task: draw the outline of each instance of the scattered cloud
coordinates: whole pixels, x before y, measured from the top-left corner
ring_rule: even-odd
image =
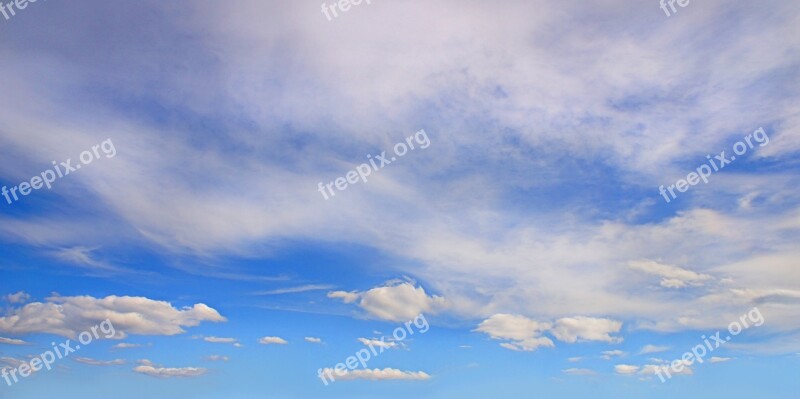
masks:
[[[27,302],[30,299],[30,295],[22,291],[19,291],[18,293],[12,294],[7,295],[5,298],[6,301],[12,304],[19,304]]]
[[[304,337],[305,342],[320,344],[322,343],[322,339],[321,338],[313,337]]]
[[[20,308],[13,309],[0,319],[0,332],[16,334],[50,333],[75,339],[78,334],[107,319],[111,321],[116,331],[116,339],[126,338],[128,334],[151,335],[177,335],[185,332],[184,327],[194,327],[205,321],[214,322],[223,322],[227,320],[215,310],[202,303],[189,307],[177,309],[167,302],[154,300],[143,297],[113,296],[102,298],[96,298],[89,296],[75,296],[71,297],[51,296],[44,303],[38,302],[29,303]]]
[[[98,366],[103,366],[122,365],[126,363],[126,361],[122,359],[117,359],[105,361],[84,357],[69,357],[73,360],[77,362],[89,365]]]
[[[643,272],[661,277],[660,286],[667,288],[683,288],[689,286],[700,286],[706,281],[712,279],[712,276],[698,273],[677,266],[665,264],[650,260],[637,260],[628,263],[629,267]]]
[[[562,370],[563,373],[570,375],[591,376],[597,375],[598,374],[594,370],[582,368],[570,368],[568,369]]]
[[[240,347],[240,344],[236,338],[223,337],[207,336],[202,339],[206,342],[212,343],[216,343],[231,344],[236,347]]]
[[[710,363],[716,363],[727,362],[733,359],[734,358],[724,357],[718,357],[714,356],[709,359]]]
[[[623,338],[611,336],[611,334],[619,332],[622,326],[622,322],[607,319],[578,316],[558,319],[551,332],[558,340],[570,343],[574,343],[580,341],[596,341],[612,343],[617,343],[622,342]]]
[[[504,348],[517,351],[533,351],[540,347],[553,347],[554,343],[548,338],[540,335],[552,326],[548,323],[543,323],[520,315],[504,314],[496,314],[480,323],[474,331],[485,333],[492,339],[509,341],[499,344]]]
[[[631,375],[635,374],[639,371],[640,367],[638,366],[633,365],[619,364],[614,367],[614,369],[617,374],[624,375]]]
[[[166,368],[153,363],[145,359],[139,361],[140,365],[135,367],[132,371],[139,373],[148,375],[154,377],[162,378],[185,377],[196,377],[207,373],[209,371],[204,368],[193,367],[171,368]]]
[[[658,353],[666,351],[670,349],[670,347],[666,346],[660,346],[649,344],[643,347],[639,353],[639,354],[643,354]]]
[[[393,342],[376,339],[358,338],[359,342],[366,346],[372,346],[387,349],[397,348],[397,343]]]
[[[228,356],[218,355],[211,355],[206,357],[206,359],[210,361],[221,361],[225,362],[229,361],[229,357]]]
[[[253,294],[255,295],[277,295],[299,293],[307,292],[311,291],[328,290],[334,288],[334,286],[330,285],[310,284],[312,285],[307,285],[292,287],[283,288],[265,291],[260,291]],[[330,292],[328,296],[330,297]]]
[[[627,354],[626,353],[626,352],[619,350],[610,350],[606,351],[602,351],[602,358],[606,360],[609,360],[614,357],[621,357]]]
[[[283,345],[288,344],[288,341],[284,340],[283,338],[271,336],[267,336],[260,338],[258,342],[265,345],[272,344],[276,344]]]
[[[439,296],[429,296],[421,286],[415,286],[414,282],[404,281],[392,281],[383,286],[374,288],[362,293],[356,292],[334,291],[327,294],[329,298],[341,299],[345,303],[353,303],[358,301],[358,306],[369,314],[380,319],[398,322],[410,320],[422,313],[437,313],[446,308],[446,302],[444,298]]]
[[[17,345],[26,345],[30,344],[25,341],[18,339],[14,339],[10,338],[0,337],[0,344]]]
[[[391,368],[377,369],[368,369],[346,370],[343,375],[336,374],[334,370],[329,368],[325,368],[322,373],[326,374],[332,372],[337,381],[340,380],[346,381],[351,380],[370,380],[374,381],[387,380],[427,380],[431,378],[430,375],[422,371],[404,371]]]

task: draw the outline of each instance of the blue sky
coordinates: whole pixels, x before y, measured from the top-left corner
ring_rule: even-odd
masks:
[[[800,363],[800,200],[796,188],[800,182],[800,7],[793,1],[693,2],[667,17],[655,1],[371,1],[328,20],[316,1],[33,2],[0,24],[0,186],[11,189],[69,159],[83,167],[15,201],[0,199],[0,370],[8,372],[107,319],[116,332],[10,385],[0,377],[0,398],[82,397],[225,398],[509,397],[534,394],[571,398],[707,396],[793,398],[799,388],[795,373]],[[763,318],[700,361],[687,361],[680,374],[662,383],[653,371],[678,358],[755,308]],[[431,145],[415,149],[326,200],[317,189],[403,142],[423,129]],[[687,175],[749,135],[758,141],[729,164],[667,203],[659,192]],[[382,338],[388,349],[326,387],[317,375]],[[392,333],[422,313],[430,329],[398,341]],[[97,145],[91,163],[78,159]]]

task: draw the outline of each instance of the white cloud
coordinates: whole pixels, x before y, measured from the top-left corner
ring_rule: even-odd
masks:
[[[133,371],[139,373],[161,378],[184,377],[196,377],[207,373],[209,371],[204,368],[193,367],[171,368],[165,368],[160,365],[157,365],[145,359],[139,361],[140,365],[134,368]]]
[[[579,316],[558,319],[550,332],[561,341],[572,343],[580,341],[597,341],[613,343],[621,342],[623,339],[620,337],[611,336],[611,334],[619,332],[622,326],[621,322],[609,319],[597,318]]]
[[[633,365],[619,364],[614,367],[614,369],[617,374],[626,375],[632,375],[639,371],[640,367],[638,366]]]
[[[283,338],[271,336],[266,336],[259,339],[258,342],[261,344],[267,345],[272,344],[276,344],[283,345],[288,344],[288,341],[284,340]]]
[[[602,358],[606,360],[610,360],[613,357],[621,357],[627,354],[626,353],[626,352],[619,350],[610,350],[606,351],[602,351]]]
[[[710,363],[717,363],[726,362],[732,360],[732,358],[726,357],[718,357],[714,356],[709,359]]]
[[[386,349],[396,348],[398,343],[376,339],[358,338],[359,342],[366,346],[373,346]]]
[[[204,342],[231,344],[238,347],[237,344],[239,344],[238,340],[234,338],[224,337],[207,336],[203,338]]]
[[[77,296],[69,297],[53,296],[48,298],[45,303],[37,302],[29,303],[20,308],[12,309],[6,316],[0,317],[0,332],[15,334],[50,333],[72,338],[107,319],[111,321],[116,331],[116,339],[124,338],[129,334],[152,335],[174,335],[184,333],[184,327],[194,327],[205,321],[216,322],[227,321],[217,311],[201,303],[179,309],[174,308],[169,302],[151,300],[143,297],[111,296],[103,298],[96,298],[89,296]]]
[[[321,344],[322,343],[322,339],[321,338],[313,337],[304,337],[304,339],[306,342],[313,343]]]
[[[77,362],[89,365],[98,366],[104,366],[121,365],[127,363],[122,359],[117,359],[105,361],[84,357],[69,357],[73,360]]]
[[[570,375],[591,376],[597,375],[598,374],[594,370],[582,368],[570,368],[568,369],[562,370],[563,373]]]
[[[5,298],[9,303],[14,304],[24,303],[28,301],[30,299],[30,295],[22,291],[19,291],[18,293],[12,294],[7,295]]]
[[[112,349],[126,349],[143,347],[145,345],[141,344],[126,343],[122,342],[124,343],[119,343],[112,346]]]
[[[647,345],[646,345],[640,350],[639,354],[643,354],[658,353],[666,351],[670,349],[670,347],[666,346],[660,346],[649,344]]]
[[[344,303],[349,304],[355,302],[361,296],[355,291],[351,292],[341,291],[332,291],[327,294],[327,298],[341,299]]]
[[[221,361],[225,362],[229,361],[229,357],[228,356],[218,355],[211,355],[206,358],[206,359],[210,361]]]
[[[697,286],[702,285],[705,281],[713,279],[710,275],[698,273],[677,266],[664,264],[650,260],[637,260],[628,263],[629,267],[650,274],[656,275],[662,277],[660,285],[666,288],[682,288],[688,286]]]
[[[422,371],[404,371],[391,368],[377,369],[368,369],[346,370],[340,377],[333,369],[327,368],[323,370],[323,375],[332,372],[335,379],[344,381],[353,380],[370,380],[374,381],[387,380],[427,380],[431,378],[430,375]]]
[[[480,323],[474,331],[482,332],[488,335],[493,339],[511,341],[499,344],[504,348],[517,351],[533,351],[540,347],[554,347],[553,341],[548,338],[540,335],[552,326],[548,323],[544,323],[536,321],[520,315],[504,314],[496,314]]]
[[[253,294],[255,295],[277,295],[299,293],[322,290],[328,290],[334,287],[330,285],[310,284],[307,285],[292,287],[283,288],[265,291],[260,291]]]
[[[10,338],[0,337],[0,344],[17,345],[27,345],[28,343],[22,340],[18,339],[14,339]]]
[[[584,359],[584,357],[571,357],[567,359],[568,362],[572,362],[573,363],[578,362]]]

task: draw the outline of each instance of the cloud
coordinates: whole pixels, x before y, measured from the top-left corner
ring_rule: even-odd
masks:
[[[496,314],[480,323],[474,331],[485,333],[495,340],[503,340],[510,341],[499,344],[504,348],[517,351],[533,351],[540,347],[554,347],[553,341],[548,338],[540,335],[552,326],[548,323],[542,323],[520,315],[504,314]]]
[[[69,357],[77,362],[89,365],[98,366],[104,366],[121,365],[126,363],[126,361],[122,359],[117,359],[106,361],[99,360],[85,357]]]
[[[157,365],[145,359],[139,361],[140,365],[135,367],[132,371],[139,373],[148,375],[154,377],[162,378],[183,377],[196,377],[207,373],[209,371],[204,368],[191,367],[175,368],[165,368],[160,365]]]
[[[321,344],[322,343],[322,339],[321,338],[313,337],[304,337],[304,339],[306,342],[313,343]]]
[[[643,347],[639,353],[640,354],[644,354],[657,353],[666,351],[670,349],[670,347],[666,346],[658,346],[650,344],[648,344]]]
[[[116,331],[116,339],[125,338],[128,334],[149,335],[174,335],[184,333],[184,327],[194,327],[205,321],[212,322],[223,322],[227,320],[215,310],[202,303],[177,309],[167,302],[152,300],[144,297],[110,296],[103,298],[96,298],[89,296],[75,296],[71,297],[53,296],[46,299],[45,303],[39,302],[29,303],[20,308],[12,309],[6,316],[0,317],[0,332],[16,334],[50,333],[72,338],[107,319],[111,321]]]
[[[276,344],[283,345],[288,344],[288,341],[284,340],[283,338],[271,336],[266,336],[259,339],[258,342],[265,345],[272,344]]]
[[[710,363],[716,363],[727,362],[733,359],[734,358],[724,357],[718,357],[714,356],[709,359]]]
[[[568,369],[562,370],[563,373],[570,375],[591,376],[597,375],[598,374],[594,370],[582,368],[570,368]]]
[[[584,357],[571,357],[566,360],[569,362],[578,362],[584,359]]]
[[[203,338],[204,342],[231,344],[238,347],[240,347],[236,345],[239,344],[238,340],[234,338],[222,337],[208,336]]]
[[[274,295],[289,294],[307,292],[311,291],[326,290],[333,288],[333,285],[325,285],[313,284],[311,285],[306,285],[294,287],[290,287],[272,290],[264,291],[260,291],[253,294],[255,295]],[[331,297],[329,292],[329,297]]]
[[[619,364],[614,367],[614,369],[617,374],[626,375],[632,375],[639,371],[640,367],[638,366],[633,365]]]
[[[141,344],[126,343],[122,342],[124,343],[119,343],[112,346],[112,349],[126,349],[143,347],[145,345]]]
[[[373,346],[381,348],[388,349],[397,348],[397,343],[389,341],[385,341],[377,339],[358,338],[359,342],[366,346]]]
[[[74,246],[76,247],[61,248],[52,252],[53,256],[65,262],[74,264],[80,267],[96,271],[111,272],[119,273],[122,272],[128,272],[128,270],[110,265],[105,262],[97,260],[92,256],[92,252],[96,251],[99,248],[89,248],[81,246]]]
[[[5,356],[0,358],[0,371],[5,370],[13,369],[17,369],[23,365],[27,365],[32,368],[32,372],[36,372],[30,364],[30,360],[28,361],[18,359],[11,357]]]
[[[221,361],[225,362],[229,361],[229,357],[228,356],[218,355],[211,355],[205,358],[210,361]]]
[[[22,291],[20,291],[14,294],[10,294],[5,297],[6,301],[12,304],[19,304],[27,302],[30,298],[30,295]]]
[[[327,294],[327,298],[341,299],[344,303],[349,304],[355,302],[361,296],[357,292],[353,291],[354,292],[338,291],[332,291]]]
[[[29,344],[25,341],[18,339],[14,339],[10,338],[0,337],[0,344],[17,345],[27,345]]]
[[[558,319],[550,332],[561,341],[572,343],[580,341],[597,341],[613,343],[617,343],[622,342],[623,338],[611,336],[611,334],[619,332],[622,326],[621,322],[608,319],[578,316]]]
[[[664,264],[650,260],[638,260],[627,263],[630,268],[662,277],[660,285],[666,288],[683,288],[687,286],[701,286],[705,281],[713,279],[710,275],[697,273],[677,266]]]
[[[367,369],[345,370],[343,375],[336,374],[335,370],[328,368],[322,370],[323,374],[333,373],[334,379],[343,381],[362,380],[370,380],[374,381],[391,380],[428,380],[432,376],[422,371],[404,371],[391,368],[377,369]]]
[[[602,354],[602,358],[606,360],[610,360],[613,357],[621,357],[627,354],[626,353],[626,352],[619,350],[611,350],[607,351],[603,351]]]
[[[358,306],[371,315],[380,319],[398,322],[410,320],[422,313],[436,313],[444,309],[446,305],[444,298],[437,296],[428,296],[422,287],[416,287],[412,282],[402,281],[393,281],[384,286],[374,288],[362,293],[355,291],[351,292],[339,291],[329,292],[327,297],[340,299],[346,303],[352,303],[358,300]]]

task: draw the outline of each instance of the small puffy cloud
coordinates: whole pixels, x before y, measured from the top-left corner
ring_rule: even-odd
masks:
[[[567,359],[568,362],[572,362],[572,363],[581,361],[582,359],[583,361],[583,357],[571,357]]]
[[[597,318],[579,316],[577,317],[570,317],[557,320],[551,332],[557,339],[564,342],[573,343],[580,341],[597,341],[613,343],[621,342],[623,338],[611,336],[611,334],[619,332],[622,326],[622,322],[609,319]]]
[[[239,343],[237,339],[233,338],[223,337],[208,336],[203,338],[204,342],[216,343],[231,344],[237,347],[239,347]]]
[[[394,342],[389,342],[382,340],[376,339],[358,338],[359,342],[366,346],[372,346],[386,349],[397,348],[397,344]]]
[[[640,367],[638,366],[633,365],[619,364],[614,367],[614,369],[617,374],[624,375],[631,375],[635,374],[639,371]]]
[[[228,356],[218,355],[211,355],[205,358],[210,361],[221,361],[225,362],[229,361],[229,357]]]
[[[670,375],[674,376],[679,375],[685,375],[683,376],[693,375],[693,371],[690,366],[694,363],[691,361],[678,360],[683,366],[680,371],[675,371],[666,361],[659,359],[651,359],[656,361],[657,364],[650,364],[644,365],[639,373],[640,375],[651,376],[656,375],[659,370],[663,376]],[[666,366],[668,373],[664,369]]]
[[[267,336],[260,338],[258,342],[265,345],[271,344],[275,344],[284,345],[289,343],[285,340],[279,337],[270,336]]]
[[[611,350],[607,351],[603,351],[602,354],[602,358],[606,360],[609,360],[614,357],[621,357],[627,354],[626,353],[626,352],[619,350]]]
[[[702,274],[686,269],[677,266],[664,264],[650,260],[638,260],[629,262],[628,265],[630,268],[661,277],[660,286],[667,288],[681,288],[689,286],[700,286],[706,281],[712,279],[711,275]]]
[[[591,376],[597,375],[598,374],[594,370],[582,368],[570,368],[568,369],[562,370],[563,373],[570,375]]]
[[[504,348],[517,351],[533,351],[540,347],[554,347],[553,341],[548,338],[540,335],[552,326],[548,323],[544,323],[533,320],[521,315],[503,314],[496,314],[480,323],[474,331],[485,333],[492,339],[510,341],[499,344]]]
[[[119,343],[117,344],[112,346],[112,349],[127,349],[143,347],[145,345],[140,344],[124,343]]]
[[[12,294],[7,295],[5,298],[6,301],[12,304],[19,304],[27,302],[30,299],[30,295],[22,291],[19,291],[18,293]]]
[[[714,356],[710,358],[710,362],[713,363],[717,363],[726,362],[732,360],[732,358],[724,357],[718,357]]]
[[[327,298],[340,299],[345,303],[348,304],[355,302],[361,296],[355,291],[351,292],[341,291],[332,291],[327,294]]]
[[[205,374],[209,371],[204,368],[191,367],[175,368],[166,368],[155,364],[146,359],[139,361],[140,365],[134,368],[133,371],[139,373],[148,375],[154,377],[162,378],[183,377],[196,377]]]
[[[643,347],[639,353],[640,354],[644,354],[657,353],[666,351],[670,349],[670,347],[666,346],[659,346],[648,344]]]
[[[117,359],[105,361],[84,357],[69,357],[73,360],[77,362],[89,365],[98,366],[103,366],[122,365],[126,363],[124,359]]]
[[[29,344],[25,341],[18,339],[14,339],[10,338],[0,337],[0,344],[17,345],[26,345]]]
[[[51,296],[44,302],[33,302],[9,311],[6,316],[0,317],[0,332],[15,334],[49,333],[72,338],[107,319],[112,323],[116,331],[116,339],[126,338],[128,334],[153,335],[174,335],[184,333],[184,327],[194,327],[205,321],[214,322],[222,322],[227,321],[216,310],[200,302],[191,307],[177,309],[168,302],[149,299],[144,297],[110,296],[103,298],[96,298],[89,296],[75,296],[71,297]]]
[[[304,337],[305,342],[320,344],[322,343],[322,339],[321,338],[313,337]]]
[[[341,375],[337,374],[333,369],[327,368],[322,371],[325,374],[333,373],[334,379],[343,381],[354,380],[370,380],[374,381],[387,380],[428,380],[432,376],[422,371],[404,371],[391,368],[377,369],[367,369],[347,370]]]

